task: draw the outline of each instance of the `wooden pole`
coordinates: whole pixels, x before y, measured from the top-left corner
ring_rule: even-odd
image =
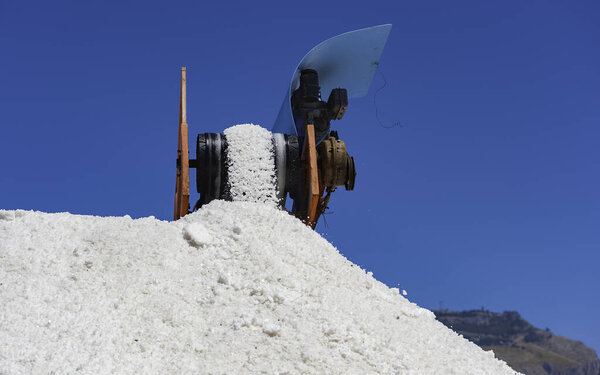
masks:
[[[320,196],[319,179],[317,161],[316,142],[314,129],[314,125],[308,124],[305,129],[304,149],[302,154],[305,161],[306,175],[306,179],[305,183],[307,188],[307,218],[305,219],[305,223],[314,229],[317,221],[317,209]]]
[[[190,189],[189,188],[189,152],[188,135],[187,112],[186,81],[186,68],[182,66],[181,71],[180,109],[179,112],[179,124],[178,141],[177,164],[176,189],[174,211],[174,221],[188,214]]]

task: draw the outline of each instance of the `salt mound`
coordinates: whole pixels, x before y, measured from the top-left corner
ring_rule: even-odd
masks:
[[[390,289],[341,256],[334,247],[295,218],[277,209],[271,133],[255,125],[241,125],[226,129],[229,191],[234,202],[214,201],[197,212],[171,223],[149,218],[133,220],[129,217],[111,218],[19,211],[0,211],[0,346],[0,373],[96,373],[309,374],[516,374],[510,368],[436,321],[432,313],[409,302],[394,288]]]
[[[257,125],[251,124],[243,124],[230,127],[224,131],[227,142],[227,155],[229,190],[232,200],[263,203],[274,207],[278,205],[276,188],[275,165],[271,132]]]
[[[302,374],[516,374],[508,366],[439,323],[430,311],[420,308],[343,257],[333,246],[292,216],[268,206],[245,202],[214,202],[176,222],[163,222],[153,218],[99,217],[20,211],[0,211],[0,373],[97,373]]]

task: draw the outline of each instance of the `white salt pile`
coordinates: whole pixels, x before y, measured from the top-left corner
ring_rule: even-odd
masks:
[[[19,211],[0,211],[0,373],[96,373],[305,374],[515,374],[509,367],[436,321],[432,313],[415,305],[344,258],[333,246],[292,216],[271,207],[251,203],[214,201],[198,212],[172,223],[146,218],[138,220]]]
[[[261,203],[270,205],[274,207],[278,204],[274,166],[273,146],[271,136],[271,132],[259,126],[251,124],[232,126],[224,131],[227,142],[228,177],[230,184],[230,193],[233,201],[244,201]]]
[[[295,218],[265,203],[215,201],[176,222],[163,222],[153,218],[101,217],[21,211],[0,211],[0,374],[48,373],[211,374],[517,374],[504,364],[436,321],[432,313],[409,302],[394,288],[389,288],[339,254],[334,247]],[[268,157],[264,155],[262,165],[248,158],[261,171],[267,171]],[[234,179],[232,187],[250,177],[247,172]],[[242,154],[253,145],[236,147]],[[255,195],[259,202],[270,194]],[[258,179],[265,178],[268,173],[257,173]],[[250,189],[243,198],[255,193]]]

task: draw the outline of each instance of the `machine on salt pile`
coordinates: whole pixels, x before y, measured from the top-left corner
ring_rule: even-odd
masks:
[[[348,98],[364,97],[368,91],[392,25],[381,25],[345,33],[324,41],[312,49],[301,61],[295,71],[278,116],[272,129],[272,137],[275,166],[277,195],[281,208],[285,209],[287,196],[294,201],[289,211],[314,229],[319,218],[327,208],[331,195],[337,187],[344,186],[346,190],[353,190],[356,173],[354,158],[347,154],[345,143],[339,139],[338,132],[330,129],[330,120],[341,120],[348,105]],[[193,211],[214,199],[229,200],[226,157],[227,140],[223,133],[208,133],[198,134],[196,142],[196,159],[189,159],[187,118],[186,113],[186,68],[181,69],[181,86],[176,188],[174,216],[175,220],[189,213],[189,168],[197,168],[196,183],[200,198],[194,206]],[[327,102],[321,99],[321,93],[328,94]]]

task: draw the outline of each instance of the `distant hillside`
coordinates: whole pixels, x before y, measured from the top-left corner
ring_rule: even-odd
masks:
[[[500,314],[481,310],[455,311],[439,310],[434,312],[438,320],[486,350],[493,350],[497,357],[505,361],[514,369],[527,375],[600,375],[600,362],[594,350],[577,341],[553,334],[547,330],[541,330],[533,326],[526,321],[516,311],[508,311]]]

